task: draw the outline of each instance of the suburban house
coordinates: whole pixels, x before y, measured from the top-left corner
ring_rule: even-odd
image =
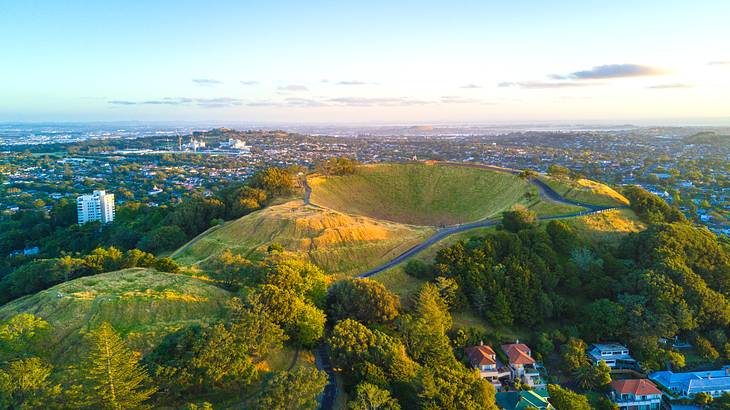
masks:
[[[629,355],[629,350],[626,346],[616,343],[608,343],[604,344],[592,344],[588,350],[588,355],[595,366],[598,365],[600,361],[604,361],[610,368],[632,368],[636,366],[636,360]]]
[[[692,398],[697,394],[703,392],[708,394],[715,398],[721,396],[726,392],[730,392],[730,364],[718,370],[675,373],[671,371],[659,371],[649,374],[649,378],[656,383],[662,386],[676,398]]]
[[[510,375],[511,380],[518,380],[522,383],[528,385],[533,388],[538,388],[545,387],[545,383],[541,377],[536,362],[532,356],[530,348],[528,346],[517,341],[515,344],[506,344],[501,346],[502,351],[507,355],[509,361]]]
[[[478,369],[480,373],[480,377],[486,379],[492,383],[498,392],[501,388],[500,378],[506,378],[510,376],[510,371],[499,362],[494,351],[491,347],[481,343],[476,346],[465,347],[465,352],[469,362],[472,367]]]
[[[549,396],[547,390],[543,389],[539,389],[537,390],[503,392],[497,392],[495,398],[498,407],[505,410],[519,410],[528,409],[551,410],[555,408],[548,402]]]
[[[650,381],[646,379],[626,379],[622,380],[613,380],[610,384],[610,391],[608,395],[611,400],[618,405],[619,410],[656,410],[660,409],[662,400],[662,392]]]

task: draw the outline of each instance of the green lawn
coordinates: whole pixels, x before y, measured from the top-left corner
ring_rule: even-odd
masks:
[[[340,211],[408,224],[432,226],[449,225],[484,219],[511,208],[514,204],[524,202],[526,193],[532,188],[525,180],[510,174],[474,168],[415,163],[411,164],[384,164],[360,166],[354,175],[326,177],[310,177],[309,183],[312,188],[311,203]]]
[[[158,272],[150,269],[134,268],[76,279],[19,299],[0,307],[0,320],[5,320],[20,313],[33,313],[48,321],[51,327],[51,355],[56,362],[64,363],[74,358],[81,344],[82,333],[104,321],[111,323],[126,339],[134,350],[145,352],[154,347],[163,336],[192,324],[212,321],[220,318],[230,294],[226,291],[206,282],[188,276]]]

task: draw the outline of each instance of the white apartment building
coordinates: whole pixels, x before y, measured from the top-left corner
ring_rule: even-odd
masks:
[[[114,194],[108,194],[103,190],[97,190],[90,194],[79,196],[77,199],[77,206],[78,224],[84,224],[93,221],[100,221],[103,223],[108,223],[113,221],[115,216],[115,211]]]

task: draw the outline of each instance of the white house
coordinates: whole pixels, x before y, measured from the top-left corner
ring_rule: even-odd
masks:
[[[598,365],[600,361],[604,361],[610,368],[621,367],[632,367],[636,365],[635,359],[630,356],[629,350],[626,346],[616,343],[606,343],[604,344],[593,344],[588,350],[588,355],[594,365]]]

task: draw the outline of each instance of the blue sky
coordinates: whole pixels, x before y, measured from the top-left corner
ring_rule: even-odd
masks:
[[[327,2],[323,1],[106,1],[102,2],[14,0],[0,5],[0,121],[155,120],[196,120],[298,122],[424,122],[564,121],[721,120],[730,118],[730,1],[503,1],[446,2],[408,1]]]

